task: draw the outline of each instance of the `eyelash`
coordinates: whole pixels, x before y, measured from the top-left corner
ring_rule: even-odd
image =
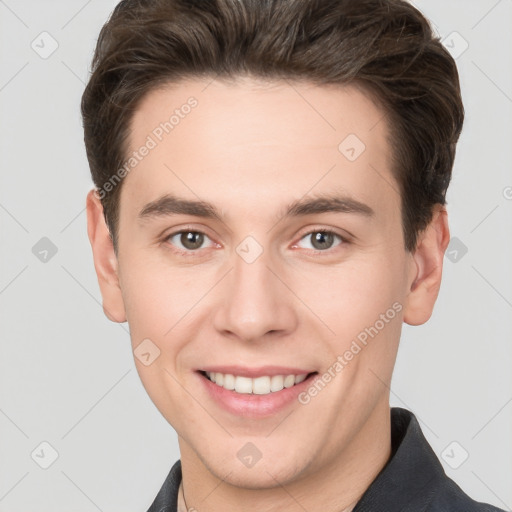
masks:
[[[332,235],[340,239],[342,242],[333,248],[322,250],[308,250],[313,254],[329,254],[337,247],[343,245],[347,245],[350,243],[347,238],[332,230],[323,228],[314,228],[304,233],[300,237],[299,241],[308,236],[315,233],[321,233],[327,235]],[[186,228],[170,233],[164,237],[163,242],[173,245],[168,241],[175,236],[185,233],[192,233],[201,234],[209,238],[211,238],[204,232],[196,229]],[[184,250],[173,248],[172,251],[180,255],[187,257],[198,257],[197,253],[202,249],[190,250]]]

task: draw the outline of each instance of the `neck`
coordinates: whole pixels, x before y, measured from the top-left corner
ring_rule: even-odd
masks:
[[[303,510],[329,512],[351,512],[363,494],[387,462],[391,454],[391,429],[388,404],[373,412],[361,429],[341,452],[332,455],[320,469],[311,471],[305,470],[299,479],[283,483],[275,481],[275,486],[255,489],[237,486],[230,483],[230,472],[217,476],[212,474],[183,439],[179,437],[182,473],[182,486],[185,510],[196,509],[202,512],[237,512],[241,510],[252,512],[264,510],[270,512],[303,512]]]

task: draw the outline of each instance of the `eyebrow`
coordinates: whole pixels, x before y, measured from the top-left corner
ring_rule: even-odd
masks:
[[[356,214],[370,218],[375,216],[374,210],[368,205],[348,196],[330,195],[323,194],[319,196],[296,200],[288,205],[283,216],[288,217],[298,217],[307,215],[334,212]],[[204,201],[184,199],[171,194],[167,194],[146,204],[141,210],[138,216],[141,220],[152,218],[176,215],[189,215],[209,219],[215,219],[223,222],[221,212],[211,203]]]

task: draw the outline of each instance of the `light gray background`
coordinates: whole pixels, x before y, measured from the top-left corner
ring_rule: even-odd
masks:
[[[96,38],[116,2],[112,0],[0,0],[0,154],[1,158],[0,219],[2,228],[0,288],[1,328],[0,381],[0,512],[146,511],[172,465],[179,456],[176,434],[155,408],[142,387],[132,357],[127,326],[111,323],[104,317],[86,229],[85,196],[92,184],[84,151],[79,105]],[[425,326],[405,327],[391,391],[392,404],[411,409],[418,417],[425,434],[449,474],[469,495],[511,511],[512,503],[512,240],[512,64],[512,0],[426,0],[416,2],[457,55],[467,116],[459,146],[448,201],[451,235],[461,241],[449,247],[453,261],[445,257],[444,280],[433,316]],[[31,250],[42,237],[48,237],[59,250],[44,263]],[[52,42],[43,30],[59,43],[56,52],[44,59],[31,46],[33,40],[48,51]],[[59,455],[47,470],[39,466],[51,461],[51,448],[39,445],[46,440]]]

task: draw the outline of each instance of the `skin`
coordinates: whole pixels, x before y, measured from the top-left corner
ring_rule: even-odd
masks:
[[[160,356],[148,367],[135,359],[140,378],[151,399],[178,434],[186,504],[200,511],[350,511],[391,456],[389,389],[403,322],[416,326],[429,320],[440,288],[443,256],[450,237],[446,210],[439,205],[413,253],[404,250],[398,186],[392,175],[387,123],[381,109],[360,90],[350,87],[319,86],[281,81],[266,83],[247,77],[234,82],[191,80],[149,92],[137,109],[131,124],[130,151],[140,147],[155,128],[193,95],[199,103],[126,177],[121,190],[118,255],[114,251],[98,198],[91,190],[87,198],[88,230],[106,315],[115,322],[128,321],[134,350],[147,337],[160,349]],[[286,365],[326,372],[359,334],[397,301],[403,309],[306,405],[295,402],[280,413],[256,420],[222,411],[209,397],[194,370],[208,364]],[[335,191],[345,193],[370,206],[376,214],[370,218],[352,213],[330,212],[283,219],[284,208],[293,200]],[[167,193],[214,203],[223,214],[222,221],[182,215],[138,219],[143,206]],[[366,150],[351,163],[337,148],[351,132],[364,142]],[[263,253],[250,265],[235,250],[249,234],[262,246]],[[308,230],[330,229],[347,238],[347,243],[335,237],[327,247],[316,251]],[[240,462],[236,454],[248,441],[256,445],[263,457],[250,469]],[[206,233],[200,249],[189,249],[178,236],[165,238],[181,229]]]

